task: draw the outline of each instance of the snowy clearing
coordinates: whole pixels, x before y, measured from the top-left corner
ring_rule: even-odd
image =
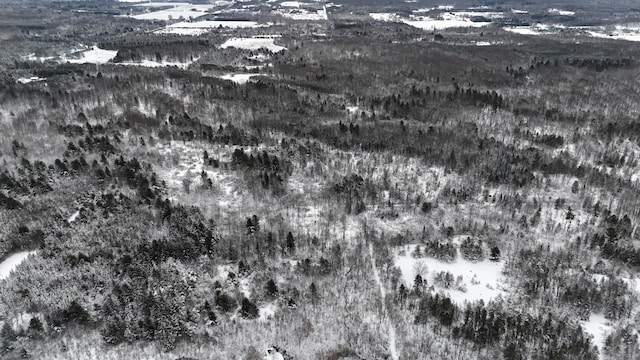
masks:
[[[162,34],[195,35],[194,36],[203,34],[208,32],[212,29],[219,28],[256,28],[261,26],[265,26],[253,21],[228,21],[204,20],[203,21],[181,22],[169,25],[161,29],[155,31],[155,33]]]
[[[41,57],[31,54],[24,57],[25,60],[38,62],[53,61],[60,63],[65,63],[67,62],[77,64],[89,63],[98,64],[103,64],[108,62],[116,56],[117,52],[116,50],[109,50],[101,49],[97,46],[93,46],[90,48],[80,45],[81,46],[65,54]],[[29,81],[36,81],[33,76]]]
[[[124,62],[116,63],[116,65],[132,66],[153,67],[159,67],[174,66],[183,69],[185,69],[195,61],[199,59],[195,59],[192,61],[184,62],[174,61],[176,62],[168,61],[163,61],[159,62],[151,60],[144,60],[137,62]]]
[[[229,47],[233,47],[241,49],[251,50],[266,49],[273,52],[279,52],[287,49],[282,46],[274,44],[274,39],[280,36],[270,36],[268,37],[237,38],[231,38],[225,41],[220,47],[224,49]]]
[[[68,223],[72,223],[77,219],[80,214],[80,212],[79,210],[75,212],[67,219]]]
[[[394,13],[369,13],[369,16],[378,21],[395,22],[401,22],[417,28],[428,30],[438,30],[459,27],[483,27],[491,24],[491,21],[474,21],[474,18],[500,18],[504,16],[501,12],[482,12],[460,11],[458,12],[451,12],[443,13],[436,17],[422,16],[412,15],[408,18],[402,17]]]
[[[270,320],[274,317],[278,307],[275,303],[271,303],[259,309],[259,321],[264,322]]]
[[[604,348],[606,337],[613,327],[609,323],[609,321],[605,318],[603,314],[594,314],[592,313],[588,321],[581,321],[581,324],[585,332],[593,336],[593,344],[597,346],[600,353],[600,359],[604,358],[603,357],[602,350]]]
[[[236,73],[234,74],[227,74],[220,77],[220,78],[225,80],[229,80],[238,84],[244,84],[248,82],[251,78],[256,76],[260,74],[257,74]]]
[[[386,316],[387,311],[386,304],[386,290],[382,282],[376,265],[373,244],[369,242],[369,253],[372,264],[373,275],[376,282],[379,288],[383,310]],[[399,358],[398,353],[396,347],[396,332],[393,323],[389,320],[388,329],[388,349],[392,360],[398,360]]]
[[[15,253],[6,258],[4,261],[0,262],[0,280],[7,278],[17,266],[30,256],[36,253],[35,251],[23,251],[21,252]]]
[[[370,17],[377,21],[394,22],[401,22],[402,18],[398,15],[394,13],[369,13]]]
[[[636,24],[619,24],[612,28],[596,27],[584,28],[590,36],[600,38],[605,38],[617,40],[640,41],[640,25]]]
[[[481,299],[486,303],[491,299],[505,293],[500,287],[502,275],[503,261],[493,262],[488,260],[477,262],[471,262],[461,257],[458,249],[457,261],[450,263],[444,262],[431,257],[415,258],[411,256],[417,245],[408,245],[401,248],[405,254],[397,253],[395,257],[395,265],[400,268],[404,282],[409,288],[413,286],[415,277],[419,272],[423,278],[427,280],[429,285],[434,285],[434,275],[440,272],[451,272],[455,281],[459,276],[463,278],[459,286],[467,289],[462,291],[453,287],[445,288],[435,285],[437,289],[442,290],[455,302],[460,305],[466,302],[473,302]]]
[[[117,52],[116,50],[107,50],[101,49],[94,45],[90,50],[84,51],[80,53],[81,57],[79,58],[66,59],[66,57],[62,59],[71,63],[75,63],[80,64],[84,63],[103,64],[108,62],[116,56]]]
[[[35,76],[36,77],[24,78],[26,77],[21,77],[16,80],[18,83],[25,84],[33,82],[37,82],[46,80],[47,79],[43,78]]]
[[[503,30],[523,35],[538,35],[553,34],[557,33],[563,29],[566,29],[566,26],[561,25],[557,24],[543,24],[538,23],[528,26],[503,27]]]
[[[574,16],[576,13],[572,11],[560,10],[561,9],[552,8],[548,10],[549,15],[550,14],[564,16]]]
[[[134,15],[126,15],[129,17],[140,20],[164,20],[166,21],[171,20],[196,18],[205,14],[212,8],[212,5],[207,5],[184,3],[140,3],[133,6],[154,7],[170,7],[167,9],[158,10]]]
[[[414,27],[426,30],[437,30],[460,27],[482,27],[490,25],[492,22],[478,21],[472,21],[472,16],[468,15],[476,13],[465,12],[455,13],[451,12],[442,14],[437,18],[413,16],[408,20],[403,18],[403,22]]]

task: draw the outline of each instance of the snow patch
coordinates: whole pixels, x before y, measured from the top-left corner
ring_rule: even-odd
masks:
[[[594,314],[592,313],[588,321],[581,321],[581,324],[585,332],[593,336],[593,344],[597,346],[600,353],[600,359],[604,358],[603,357],[602,350],[604,349],[606,338],[612,327],[609,323],[609,321],[605,318],[603,314]]]
[[[562,10],[554,8],[550,8],[552,9],[548,9],[548,13],[550,14],[564,16],[574,16],[576,13],[574,11],[570,11]]]
[[[169,25],[161,29],[155,31],[156,33],[163,34],[169,34],[188,35],[197,36],[208,32],[212,29],[223,27],[224,28],[255,28],[263,26],[254,21],[230,21],[202,20],[204,21],[181,22]]]
[[[394,13],[369,13],[370,17],[377,21],[394,22],[401,22],[402,18],[396,14]]]
[[[109,50],[101,49],[96,46],[92,46],[90,50],[83,51],[79,53],[80,57],[78,58],[72,58],[70,59],[65,55],[62,56],[62,62],[66,62],[78,64],[90,63],[95,64],[103,64],[108,62],[116,56],[117,52],[116,50]]]
[[[36,254],[36,251],[24,251],[15,253],[6,258],[4,261],[0,262],[0,280],[7,278],[13,271],[16,267],[30,256]]]
[[[156,7],[170,7],[167,9],[157,10],[135,15],[126,15],[132,18],[140,20],[165,20],[163,21],[183,19],[196,18],[206,14],[212,7],[212,5],[208,5],[184,3],[155,3],[146,3],[136,4],[133,6]]]
[[[234,74],[226,74],[220,77],[220,78],[225,80],[229,80],[238,84],[244,84],[248,82],[251,78],[257,76],[258,74],[236,73]]]
[[[236,48],[250,50],[266,49],[273,52],[279,52],[287,49],[282,46],[274,44],[274,39],[280,36],[259,36],[261,37],[243,38],[231,38],[225,41],[220,47],[221,48],[235,47]]]
[[[415,258],[411,256],[417,245],[407,245],[402,248],[404,255],[396,254],[395,259],[396,266],[400,268],[404,282],[408,287],[412,287],[416,275],[420,273],[423,279],[427,279],[429,285],[434,285],[434,276],[441,272],[448,272],[453,275],[454,283],[458,276],[462,277],[461,285],[466,288],[466,292],[451,287],[445,288],[436,285],[435,287],[444,292],[455,302],[460,305],[466,302],[471,302],[482,300],[486,303],[506,292],[500,288],[504,261],[493,262],[488,260],[477,262],[471,262],[461,257],[458,250],[457,261],[450,263],[444,262],[431,257]]]
[[[198,60],[197,58],[192,61],[184,62],[174,61],[176,62],[170,61],[161,61],[161,62],[150,60],[144,60],[136,62],[131,61],[115,63],[117,65],[131,66],[154,67],[160,67],[173,66],[177,67],[181,69],[185,69],[195,61]]]
[[[35,76],[29,78],[21,77],[16,80],[18,83],[25,84],[33,82],[37,82],[46,80],[47,79]]]
[[[590,36],[600,38],[605,38],[617,40],[640,41],[640,24],[619,24],[611,28],[599,27],[583,28]]]
[[[328,20],[328,16],[325,5],[323,8],[315,11],[312,11],[301,8],[289,8],[279,9],[272,11],[272,14],[277,15],[294,20],[320,21],[324,20]]]
[[[80,214],[80,212],[79,210],[75,212],[67,219],[68,223],[72,223],[77,219]]]
[[[259,321],[265,322],[269,320],[273,319],[278,308],[277,304],[271,303],[259,309]]]

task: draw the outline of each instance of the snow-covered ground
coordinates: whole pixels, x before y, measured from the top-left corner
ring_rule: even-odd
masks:
[[[72,223],[77,219],[80,214],[80,211],[78,210],[72,214],[68,219],[68,223]]]
[[[161,34],[195,35],[200,35],[208,32],[212,29],[221,27],[226,28],[254,28],[264,26],[254,21],[228,21],[206,20],[201,21],[190,21],[192,22],[185,21],[169,25],[154,32]]]
[[[81,53],[79,58],[64,59],[71,63],[78,63],[80,64],[85,63],[102,64],[106,63],[112,59],[116,56],[117,52],[116,50],[109,50],[101,49],[94,45],[90,50],[84,51]]]
[[[166,9],[157,10],[135,15],[128,15],[129,17],[140,20],[171,20],[195,18],[199,17],[207,13],[212,8],[212,4],[171,3],[158,2],[158,3],[151,2],[149,3],[134,4],[133,6],[141,6],[153,8],[154,7],[170,7]]]
[[[174,66],[183,69],[185,69],[195,61],[199,59],[195,59],[192,61],[183,62],[175,61],[164,61],[164,60],[160,62],[151,60],[145,60],[147,59],[136,62],[120,62],[115,64],[119,65],[130,66],[154,67],[159,67]]]
[[[548,10],[548,12],[549,14],[565,16],[574,16],[576,13],[574,11],[570,11],[562,10],[554,8],[552,8]]]
[[[500,12],[488,12],[466,11],[456,11],[454,12],[447,12],[440,14],[436,17],[415,15],[410,15],[409,18],[403,17],[394,13],[369,13],[369,16],[378,21],[397,22],[403,22],[411,26],[427,30],[437,30],[458,27],[480,27],[490,25],[491,21],[473,21],[473,19],[481,17],[491,19],[504,18],[504,14]],[[417,14],[427,12],[434,9],[421,9],[413,12]]]
[[[588,321],[581,321],[581,324],[585,332],[593,336],[593,344],[597,346],[600,353],[600,359],[604,358],[603,357],[602,351],[604,347],[606,338],[612,327],[609,323],[605,318],[603,314],[594,314],[592,313]]]
[[[116,50],[109,50],[101,49],[97,46],[93,46],[89,48],[82,45],[66,54],[54,56],[39,57],[34,54],[27,55],[24,59],[31,61],[36,61],[40,62],[49,61],[55,61],[59,63],[65,63],[67,62],[77,64],[89,63],[96,64],[103,64],[108,62],[116,56],[117,52]]]
[[[33,82],[37,82],[47,80],[44,78],[39,77],[35,76],[37,77],[24,78],[26,77],[21,77],[16,80],[18,83],[25,84]]]
[[[504,27],[503,29],[507,31],[524,35],[544,35],[555,34],[565,30],[588,35],[592,37],[620,40],[635,41],[640,41],[640,24],[620,24],[608,27],[598,26],[586,26],[570,27],[558,24],[548,24],[536,23],[529,26],[522,26]]]
[[[523,35],[537,35],[554,34],[558,32],[563,29],[566,29],[566,26],[561,25],[557,24],[546,24],[536,23],[529,26],[524,26],[504,27],[503,29],[507,31]]]
[[[272,11],[272,14],[277,15],[294,20],[320,21],[329,19],[327,14],[326,7],[318,10],[308,10],[303,8],[295,7],[286,7],[278,9]]]
[[[394,13],[369,13],[369,16],[375,20],[379,21],[392,22],[400,22],[402,21],[402,17]]]
[[[276,36],[270,36],[268,37],[237,38],[231,38],[225,41],[220,47],[221,48],[235,47],[236,48],[251,50],[266,49],[275,52],[286,50],[286,48],[282,46],[278,45],[274,43]]]
[[[477,262],[469,261],[461,257],[459,253],[456,261],[451,263],[444,262],[431,257],[415,258],[411,255],[415,249],[417,245],[408,245],[401,248],[405,254],[396,253],[395,264],[401,271],[403,280],[409,289],[413,286],[415,276],[419,273],[428,282],[428,286],[434,285],[434,275],[440,272],[450,272],[453,276],[455,282],[458,277],[462,277],[461,286],[467,288],[464,292],[453,287],[446,289],[436,285],[436,289],[441,290],[449,296],[455,302],[460,305],[466,301],[470,302],[482,300],[486,303],[504,293],[501,280],[504,261],[493,262],[488,260]]]
[[[237,73],[233,74],[227,74],[220,77],[221,79],[228,80],[232,81],[238,84],[244,84],[249,81],[252,77],[259,75],[257,74]]]
[[[504,16],[500,13],[478,12],[459,11],[461,12],[449,12],[440,14],[437,18],[426,16],[417,16],[413,15],[408,19],[403,18],[402,21],[407,24],[414,27],[426,30],[437,30],[460,27],[481,27],[490,25],[491,21],[473,21],[474,16],[475,17],[496,18]]]
[[[384,285],[380,278],[379,271],[376,265],[375,257],[374,253],[373,244],[370,242],[368,248],[371,261],[374,279],[379,288],[383,310],[386,316],[387,311],[386,304],[386,290]],[[399,358],[396,346],[396,333],[395,328],[392,321],[389,321],[388,328],[388,349],[392,360],[398,360]]]
[[[273,318],[278,308],[277,304],[273,303],[264,306],[259,309],[259,321],[265,322]]]
[[[640,41],[640,24],[619,24],[611,28],[599,27],[595,27],[585,28],[588,34],[594,37],[612,39],[619,40],[636,41]]]
[[[0,280],[7,278],[11,273],[17,266],[31,255],[37,253],[34,251],[24,251],[15,253],[6,258],[4,261],[0,262]]]

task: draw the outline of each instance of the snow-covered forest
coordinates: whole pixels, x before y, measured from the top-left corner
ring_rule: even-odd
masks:
[[[640,127],[640,46],[636,39],[638,10],[624,1],[567,4],[508,1],[503,5],[471,0],[452,4],[424,0],[393,2],[206,1],[194,3],[37,1],[33,4],[3,0],[0,5],[0,244],[0,359],[640,359],[640,232]]]

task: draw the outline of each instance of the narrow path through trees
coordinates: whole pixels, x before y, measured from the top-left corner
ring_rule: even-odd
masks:
[[[382,281],[381,280],[376,264],[374,253],[373,244],[369,241],[369,253],[371,261],[374,279],[378,285],[380,292],[383,311],[384,315],[388,315],[386,304],[386,290]],[[396,346],[396,335],[395,328],[392,321],[389,316],[388,327],[388,343],[389,341],[388,349],[392,360],[399,360],[399,357]]]

